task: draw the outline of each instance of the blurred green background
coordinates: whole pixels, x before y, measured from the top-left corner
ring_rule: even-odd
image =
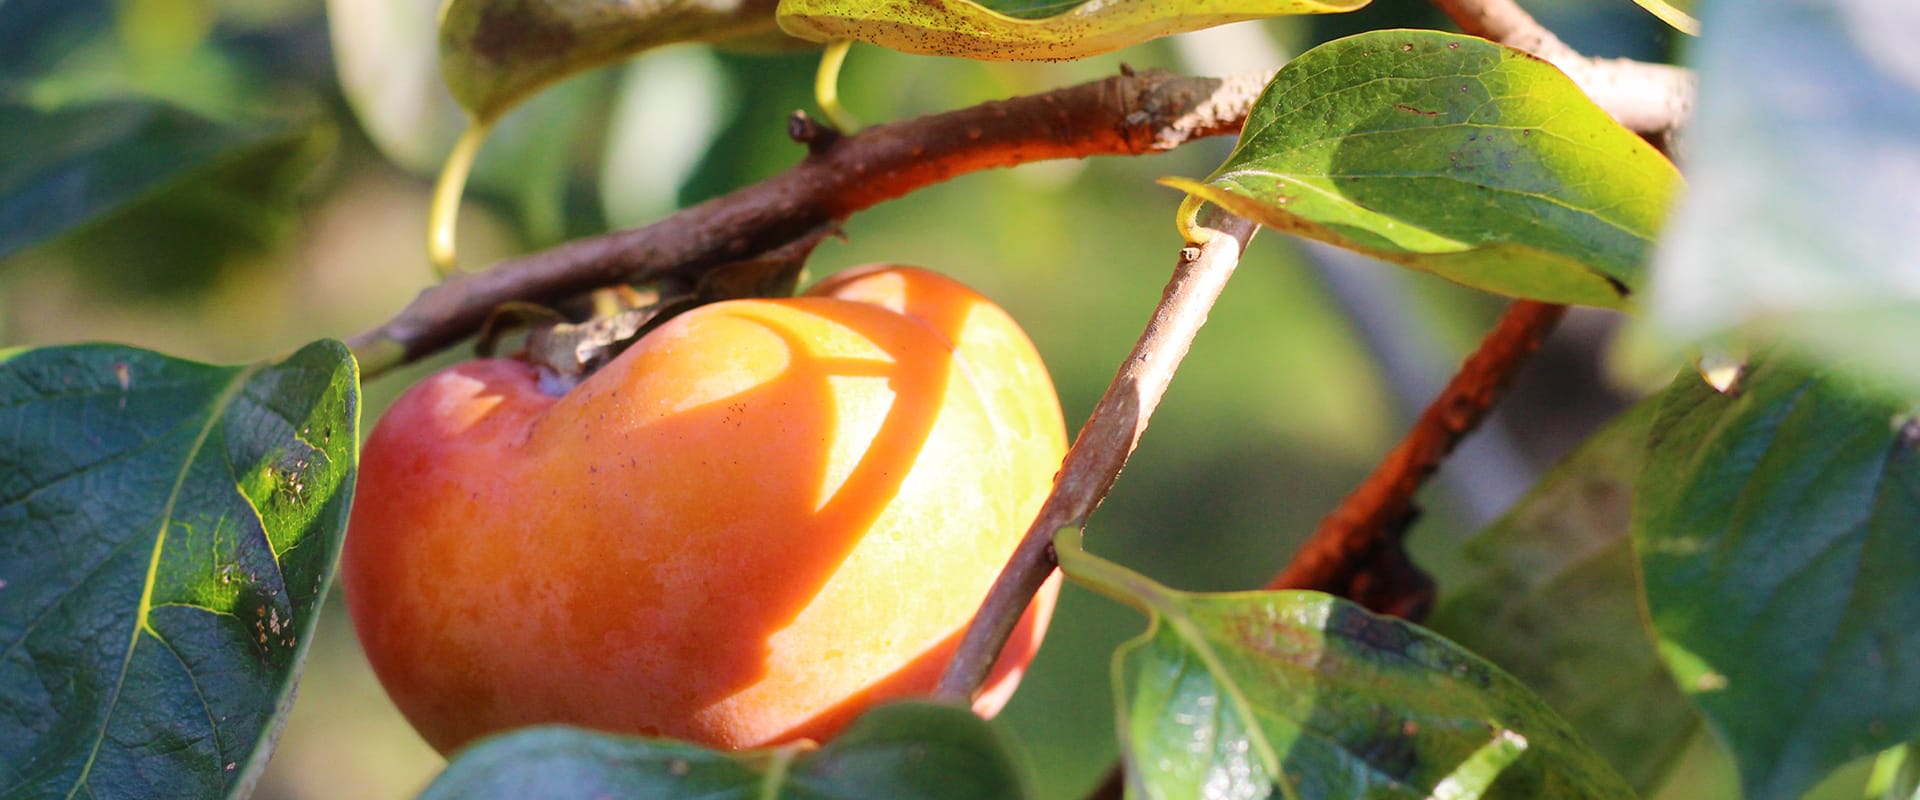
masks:
[[[344,337],[388,318],[432,280],[423,245],[431,178],[461,123],[437,77],[431,0],[9,0],[0,18],[0,345],[116,340],[207,361],[254,361],[319,337]],[[1339,258],[1268,233],[1256,242],[1087,538],[1092,548],[1183,589],[1238,589],[1260,585],[1378,457],[1501,307],[1497,300],[1398,269]],[[482,152],[460,223],[460,259],[470,267],[614,227],[637,225],[775,173],[804,155],[783,133],[787,113],[810,106],[815,54],[745,55],[692,46],[670,48],[562,84],[511,115]],[[1153,307],[1180,245],[1170,220],[1179,195],[1152,182],[1159,175],[1205,176],[1232,146],[1226,138],[1151,157],[1046,163],[967,176],[857,215],[810,262],[814,277],[876,259],[924,265],[950,273],[1000,302],[1026,327],[1053,370],[1071,428],[1085,418]],[[1357,14],[1233,25],[1070,64],[994,64],[909,56],[857,46],[841,79],[844,102],[867,121],[912,116],[1114,75],[1122,63],[1208,74],[1274,67],[1308,46],[1345,33],[1387,26],[1447,27],[1424,2],[1379,0]],[[1545,466],[1662,374],[1602,364],[1614,318],[1577,312],[1525,375],[1492,431],[1442,475],[1453,481],[1428,495],[1416,553],[1446,583],[1458,540],[1498,512]],[[336,596],[308,663],[297,703],[259,798],[397,798],[418,790],[443,764],[393,711],[362,659]],[[1134,613],[1069,587],[1045,649],[1005,717],[1026,747],[1045,797],[1079,797],[1114,758],[1108,663],[1112,647],[1142,629]],[[1677,42],[1628,0],[1545,0],[1528,5],[1573,45],[1593,54],[1665,59]],[[365,426],[416,376],[469,352],[464,348],[366,386]],[[1725,767],[1704,740],[1679,798],[1725,783]],[[70,207],[98,215],[72,229]]]

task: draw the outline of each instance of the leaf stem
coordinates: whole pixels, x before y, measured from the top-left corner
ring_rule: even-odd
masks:
[[[823,52],[816,76],[815,87],[816,101],[826,120],[843,134],[855,133],[861,128],[860,123],[841,104],[838,93],[838,78],[846,57],[852,46],[852,40],[835,40],[827,44]]]
[[[1174,612],[1170,589],[1152,579],[1112,561],[1087,552],[1082,544],[1084,534],[1081,528],[1068,527],[1055,532],[1052,542],[1054,554],[1061,570],[1071,579],[1116,601],[1147,614],[1165,616]]]
[[[1204,244],[1184,247],[1171,279],[1130,355],[1126,358],[1065,457],[1053,489],[968,628],[935,693],[939,698],[969,701],[982,684],[1030,600],[1055,567],[1052,543],[1057,530],[1081,527],[1104,498],[1145,431],[1178,366],[1236,266],[1256,227],[1251,221],[1218,212]]]
[[[456,270],[455,234],[461,198],[472,167],[490,129],[490,124],[475,122],[468,127],[455,142],[439,176],[430,202],[428,252],[430,262],[440,278],[446,278]]]

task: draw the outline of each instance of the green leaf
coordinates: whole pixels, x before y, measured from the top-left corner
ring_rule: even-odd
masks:
[[[1660,223],[1682,181],[1669,161],[1594,105],[1563,72],[1530,55],[1476,38],[1429,31],[1385,31],[1357,35],[1319,46],[1287,64],[1252,108],[1236,150],[1204,184],[1182,179],[1165,182],[1269,227],[1342,246],[1491,292],[1548,301],[1618,307],[1627,304]]]
[[[340,546],[356,460],[358,387],[353,360],[337,342],[319,342],[279,362],[237,367],[208,366],[123,346],[87,345],[19,351],[0,364],[0,797],[243,797],[266,759],[287,707]]]
[[[1889,404],[1859,385],[1770,359],[1751,364],[1729,395],[1720,393],[1688,371],[1664,393],[1637,491],[1634,536],[1653,624],[1668,667],[1736,756],[1747,799],[1798,798],[1835,766],[1920,736],[1920,683],[1912,672],[1920,660],[1920,458],[1920,407]]]
[[[1730,333],[1779,340],[1809,364],[1846,357],[1900,382],[1907,391],[1920,393],[1920,360],[1913,358],[1911,343],[1920,340],[1920,254],[1912,222],[1920,216],[1920,71],[1920,5],[1907,0],[1857,0],[1840,4],[1802,0],[1709,3],[1705,23],[1711,33],[1691,48],[1690,59],[1700,75],[1700,109],[1684,140],[1691,189],[1654,263],[1649,303],[1653,325],[1678,345],[1715,340]]]
[[[0,130],[7,130],[8,144],[0,154],[0,258],[130,204],[172,183],[232,159],[286,145],[307,133],[281,124],[240,125],[217,122],[170,105],[141,101],[119,101],[46,111],[23,105],[0,104]]]
[[[726,754],[679,742],[617,736],[561,727],[534,728],[489,739],[460,755],[422,796],[425,800],[491,798],[525,800],[596,797],[803,798],[882,798],[904,800],[1019,798],[1031,796],[1013,748],[999,728],[958,707],[913,701],[885,705],[865,714],[826,747],[808,753],[793,747]]]
[[[1920,800],[1920,742],[1911,742],[1905,745],[1884,751],[1876,758],[1864,796],[1870,800]]]
[[[1633,792],[1545,703],[1492,664],[1414,624],[1384,617],[1329,595],[1300,591],[1193,594],[1172,590],[1080,550],[1077,530],[1058,533],[1054,545],[1067,576],[1151,614],[1148,633],[1122,647],[1114,660],[1122,745],[1132,797],[1431,798],[1631,798]]]
[[[1506,516],[1468,541],[1464,553],[1478,571],[1447,592],[1427,625],[1513,674],[1550,704],[1644,796],[1656,790],[1698,728],[1699,717],[1668,677],[1640,611],[1640,593],[1629,536],[1633,484],[1644,464],[1644,446],[1657,403],[1644,401],[1611,423],[1544,478]]]
[[[816,41],[857,40],[905,52],[963,57],[981,60],[1066,60],[1096,55],[1163,36],[1244,20],[1286,15],[1345,12],[1365,6],[1369,0],[1095,0],[989,0],[980,4],[967,0],[780,0],[777,17],[781,28],[793,36]]]
[[[587,69],[619,61],[648,49],[677,42],[710,41],[761,32],[773,27],[774,0],[692,0],[664,3],[634,3],[615,0],[448,0],[440,19],[441,69],[452,94],[484,126],[540,88]]]

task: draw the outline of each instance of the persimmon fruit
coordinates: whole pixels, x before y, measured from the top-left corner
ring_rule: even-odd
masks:
[[[454,366],[409,389],[383,417],[364,446],[340,576],[354,625],[375,671],[394,702],[430,744],[446,753],[482,735],[531,724],[564,723],[742,749],[805,738],[824,740],[872,704],[930,691],[965,626],[1044,498],[1065,449],[1064,426],[1052,383],[1030,341],[1005,312],[957,282],[926,270],[878,265],[835,275],[799,298],[724,301],[688,311],[642,337],[611,363],[559,397],[542,392],[535,367],[512,359],[479,360]],[[1042,637],[1058,583],[1051,582],[1027,614],[974,707],[989,716],[1004,703]]]

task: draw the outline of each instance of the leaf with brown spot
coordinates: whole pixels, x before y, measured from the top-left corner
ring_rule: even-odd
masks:
[[[1066,60],[1093,56],[1163,36],[1240,21],[1278,16],[1346,12],[1367,5],[1366,0],[995,0],[781,0],[778,11],[779,25],[793,36],[816,41],[856,40],[906,52],[989,60]]]

